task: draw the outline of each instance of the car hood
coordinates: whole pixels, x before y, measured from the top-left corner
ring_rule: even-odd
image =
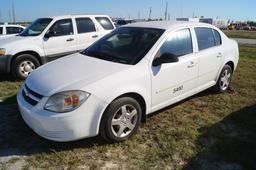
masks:
[[[108,76],[112,75],[125,69],[131,67],[130,65],[126,65],[107,61],[87,56],[78,53],[54,61],[43,66],[42,66],[36,70],[28,77],[26,81],[26,85],[32,90],[44,96],[50,96],[58,92],[70,90],[82,90],[89,84],[102,79]]]
[[[27,37],[15,35],[10,35],[12,36],[4,36],[1,38],[0,39],[0,47],[4,47],[8,45],[13,43],[17,43],[21,41],[25,41],[24,40],[35,38],[33,37]]]

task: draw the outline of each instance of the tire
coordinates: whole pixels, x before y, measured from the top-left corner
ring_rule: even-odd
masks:
[[[142,111],[141,107],[138,102],[134,99],[130,97],[123,97],[117,99],[110,104],[105,111],[102,118],[100,128],[100,135],[108,142],[112,143],[121,142],[127,139],[134,134],[137,130],[140,124],[142,115]]]
[[[217,82],[216,84],[213,88],[214,91],[217,92],[222,93],[226,91],[229,87],[231,81],[232,75],[233,71],[232,73],[232,69],[229,65],[225,65],[222,70],[219,77]]]
[[[40,62],[38,61],[36,57],[30,54],[22,54],[14,59],[12,63],[12,75],[18,80],[25,80],[32,71],[33,71],[40,66]]]

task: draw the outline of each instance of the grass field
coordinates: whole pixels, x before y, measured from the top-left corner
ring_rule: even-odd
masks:
[[[148,120],[146,124],[143,124],[137,134],[129,140],[118,144],[106,144],[98,137],[70,143],[56,143],[45,140],[39,137],[30,130],[23,122],[17,110],[14,100],[14,95],[21,83],[6,81],[6,77],[0,80],[0,98],[4,100],[0,106],[0,159],[10,158],[0,163],[0,169],[16,168],[21,167],[24,169],[43,168],[49,169],[98,169],[103,167],[117,169],[125,168],[132,169],[198,169],[256,169],[256,100],[256,47],[244,46],[240,46],[240,59],[239,64],[232,81],[232,88],[223,94],[216,94],[208,90],[201,93],[175,105],[162,110],[152,115]]]
[[[223,31],[228,37],[233,38],[239,38],[252,39],[256,39],[256,31]]]

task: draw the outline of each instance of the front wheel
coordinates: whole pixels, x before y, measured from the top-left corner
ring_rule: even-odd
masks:
[[[225,65],[222,70],[217,82],[215,86],[214,85],[214,90],[217,92],[221,92],[221,93],[227,90],[230,84],[232,75],[232,69],[229,65]]]
[[[117,99],[111,103],[104,113],[102,119],[100,129],[100,135],[106,140],[111,143],[124,141],[134,134],[138,128],[141,121],[141,116],[142,114],[141,107],[138,102],[134,99],[129,97],[125,97]]]
[[[16,57],[12,63],[12,74],[16,79],[21,80],[25,80],[28,76],[30,74],[38,67],[40,66],[40,64],[38,60],[33,55],[27,54],[23,54],[17,57]]]

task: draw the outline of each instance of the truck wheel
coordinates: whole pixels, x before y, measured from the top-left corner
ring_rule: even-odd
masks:
[[[222,70],[219,77],[217,82],[215,86],[213,88],[214,91],[217,92],[221,93],[227,90],[230,84],[232,75],[232,69],[229,65],[225,65]]]
[[[25,80],[31,72],[35,70],[36,68],[40,66],[40,64],[38,60],[33,55],[29,54],[23,54],[17,57],[16,57],[12,63],[12,75],[18,80]]]
[[[111,103],[104,113],[102,119],[100,129],[100,134],[106,141],[111,142],[111,143],[124,141],[134,134],[138,128],[141,121],[142,110],[140,105],[139,104],[135,99],[128,97],[124,97],[116,100]]]

